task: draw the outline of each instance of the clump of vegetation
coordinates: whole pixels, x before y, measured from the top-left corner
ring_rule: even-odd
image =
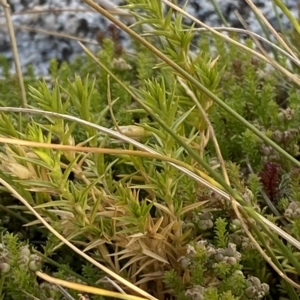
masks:
[[[119,297],[130,299],[132,293],[149,299],[299,299],[299,202],[299,116],[297,67],[290,69],[282,53],[277,52],[278,62],[258,53],[251,38],[246,40],[243,49],[236,33],[225,37],[210,29],[200,37],[194,26],[185,27],[181,13],[171,8],[165,12],[161,1],[130,1],[128,7],[137,19],[131,29],[110,18],[138,41],[133,43],[135,55],[128,54],[120,45],[117,26],[111,25],[107,36],[103,33],[97,34],[101,50],[94,55],[84,47],[86,54],[70,64],[51,62],[51,80],[37,82],[29,69],[26,80],[29,108],[19,109],[6,106],[17,106],[16,79],[8,75],[8,63],[3,58],[0,62],[5,78],[0,84],[1,95],[0,141],[3,145],[0,152],[1,214],[3,233],[0,252],[1,296],[16,299],[27,296],[42,299],[76,298],[80,287],[74,283],[107,289],[90,298]],[[42,271],[65,281],[42,282]],[[151,26],[151,34],[141,37],[142,25]],[[288,77],[283,86],[282,76]]]

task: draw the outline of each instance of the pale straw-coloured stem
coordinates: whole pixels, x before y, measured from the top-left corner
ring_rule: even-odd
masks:
[[[11,45],[13,54],[13,56],[16,72],[18,79],[21,96],[22,102],[22,106],[25,107],[27,106],[26,92],[20,63],[19,58],[16,40],[15,36],[14,27],[11,18],[10,11],[10,7],[7,2],[6,0],[0,0],[0,4],[4,7],[3,8],[5,14],[6,22],[10,38]]]

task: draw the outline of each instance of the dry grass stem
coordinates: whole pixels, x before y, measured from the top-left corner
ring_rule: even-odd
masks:
[[[52,277],[44,273],[38,271],[38,272],[35,273],[44,280],[57,285],[64,286],[64,287],[86,293],[99,295],[117,298],[119,299],[132,300],[146,300],[147,298],[146,299],[141,297],[114,292],[107,290],[102,289],[88,286],[59,279]]]
[[[283,49],[277,46],[277,45],[263,37],[249,30],[239,28],[225,27],[210,27],[213,29],[217,31],[224,32],[234,32],[242,34],[246,34],[250,36],[253,36],[267,44],[290,59],[292,62],[299,66],[300,66],[300,62],[299,59],[294,57],[287,52]],[[192,30],[198,32],[205,32],[209,31],[208,29],[204,28],[196,28]]]
[[[15,28],[20,29],[27,31],[42,33],[46,35],[55,36],[61,38],[67,38],[67,39],[79,41],[90,44],[99,45],[99,43],[95,40],[86,39],[77,37],[72,35],[56,32],[47,30],[30,27],[26,26],[14,25]]]
[[[257,40],[256,36],[251,33],[250,34],[250,36],[256,45],[257,47],[265,57],[268,57],[268,59],[271,59],[268,53],[262,46],[258,39]],[[247,31],[251,32],[248,27],[248,26],[243,18],[240,13],[236,10],[235,13],[237,17],[240,22],[244,27]]]
[[[259,16],[260,20],[262,20],[268,28],[270,31],[283,46],[293,57],[297,58],[296,54],[291,50],[291,49],[285,42],[277,32],[268,21],[261,12],[254,4],[252,1],[253,0],[246,0],[247,3],[255,13]]]
[[[35,14],[54,13],[56,14],[66,12],[76,12],[74,13],[82,12],[97,13],[93,10],[89,9],[75,9],[67,8],[63,8],[61,9],[38,9],[28,10],[17,12],[12,13],[11,15],[22,15]],[[114,8],[114,10],[106,10],[110,13],[114,15],[125,16],[130,16],[130,14],[123,10],[118,10],[117,12]],[[5,15],[0,14],[0,17]]]
[[[182,87],[184,88],[187,94],[194,102],[196,106],[199,110],[208,127],[209,133],[210,131],[210,136],[214,144],[217,155],[217,157],[221,166],[222,173],[226,181],[229,182],[229,178],[226,169],[225,163],[223,159],[219,145],[212,125],[206,113],[198,100],[193,92],[184,82],[180,77],[176,77]]]
[[[22,102],[22,106],[25,107],[27,106],[26,92],[24,84],[22,72],[20,63],[19,58],[16,40],[15,36],[14,27],[11,18],[10,11],[10,7],[7,2],[6,0],[0,0],[0,4],[4,7],[3,8],[6,20],[6,24],[9,32],[10,39],[14,62],[20,90]]]
[[[120,129],[113,112],[112,101],[111,97],[110,80],[110,76],[108,73],[107,78],[107,98],[110,114],[114,125],[117,130],[121,135],[122,133],[121,129]]]

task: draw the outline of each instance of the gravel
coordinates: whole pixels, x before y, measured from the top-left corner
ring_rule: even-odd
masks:
[[[58,37],[42,31],[43,30],[78,37],[89,41],[88,46],[92,51],[96,51],[100,48],[96,41],[97,32],[101,31],[106,32],[110,22],[97,13],[91,10],[83,1],[75,0],[8,0],[12,13],[12,19],[15,26],[15,32],[22,69],[26,73],[26,67],[30,64],[34,65],[37,76],[46,76],[49,72],[49,62],[53,57],[61,61],[71,61],[83,51],[76,41],[65,37]],[[243,28],[235,15],[237,9],[246,21],[251,30],[262,35],[262,30],[256,19],[254,14],[244,0],[216,0],[222,12],[231,27]],[[189,0],[186,8],[188,12],[203,22],[211,26],[220,26],[222,23],[215,11],[215,9],[211,1],[207,0]],[[10,42],[5,23],[5,19],[2,7],[0,7],[0,55],[3,55],[12,61],[12,54]],[[276,30],[280,29],[273,6],[272,0],[254,0],[255,5],[260,8],[265,17],[269,20]],[[298,0],[286,0],[284,1],[295,17],[298,13],[297,6],[300,4]],[[278,8],[278,13],[285,28],[289,28],[290,24],[288,20]],[[98,0],[98,2],[103,1],[111,4],[118,5],[122,4],[122,0]],[[130,47],[127,36],[122,33],[122,42],[125,48]],[[69,11],[57,11],[67,9]],[[11,72],[14,72],[13,66]],[[48,11],[52,9],[56,11]]]

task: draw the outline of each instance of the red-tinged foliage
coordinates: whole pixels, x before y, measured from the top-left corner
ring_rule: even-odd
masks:
[[[281,179],[280,165],[276,163],[272,162],[266,162],[263,167],[263,168],[259,174],[264,189],[271,201],[276,201],[276,197],[279,191],[279,186]]]

